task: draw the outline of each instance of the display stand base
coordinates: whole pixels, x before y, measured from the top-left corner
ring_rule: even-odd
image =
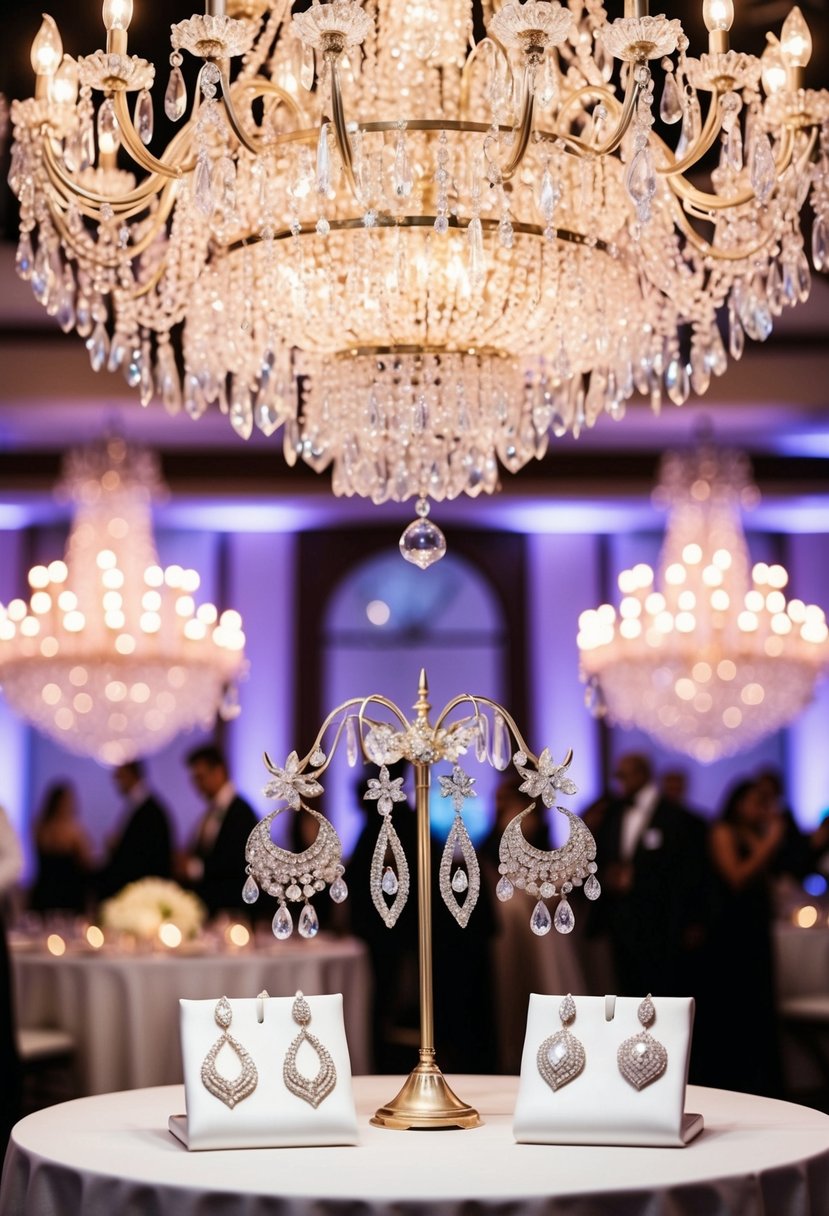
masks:
[[[387,1105],[378,1110],[370,1122],[374,1126],[398,1130],[416,1129],[469,1128],[480,1126],[482,1122],[477,1111],[460,1100],[451,1089],[437,1065],[421,1061],[412,1071],[396,1097]]]

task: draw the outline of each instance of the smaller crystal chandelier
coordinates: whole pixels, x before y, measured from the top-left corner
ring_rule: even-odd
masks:
[[[739,509],[759,500],[745,455],[704,446],[692,454],[671,453],[665,456],[655,500],[668,507],[668,523],[657,575],[644,563],[622,572],[617,582],[622,596],[618,612],[609,603],[580,614],[578,640],[589,708],[624,727],[637,727],[663,745],[706,763],[745,749],[793,719],[810,701],[818,674],[829,661],[829,633],[823,609],[783,595],[789,578],[783,566],[760,562],[751,567]]]
[[[113,439],[67,454],[62,488],[77,506],[64,558],[29,570],[30,600],[16,599],[0,607],[0,683],[7,702],[19,714],[69,750],[114,765],[157,751],[183,729],[212,726],[217,710],[228,718],[237,712],[234,683],[244,665],[244,635],[239,614],[206,603],[196,607],[193,597],[200,583],[198,572],[175,565],[162,569],[157,560],[149,504],[162,487],[156,456],[146,450],[129,448],[122,439]]]

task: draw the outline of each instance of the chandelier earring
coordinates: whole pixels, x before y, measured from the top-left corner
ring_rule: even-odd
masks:
[[[232,1008],[224,995],[217,1003],[214,1012],[214,1019],[222,1032],[219,1038],[210,1049],[202,1064],[201,1071],[202,1083],[208,1091],[232,1110],[240,1102],[254,1091],[258,1083],[258,1070],[248,1051],[228,1032],[232,1019]],[[225,1046],[237,1057],[240,1067],[239,1074],[231,1078],[221,1075],[216,1068],[216,1060],[219,1053]]]
[[[342,845],[334,826],[319,812],[303,803],[300,808],[315,819],[320,827],[312,845],[302,852],[294,853],[275,844],[271,837],[271,827],[274,820],[288,808],[282,806],[264,818],[250,833],[245,852],[248,877],[243,888],[243,900],[249,904],[255,903],[260,888],[278,899],[279,905],[272,922],[273,935],[279,940],[285,940],[293,934],[293,919],[286,901],[297,903],[304,901],[297,925],[300,936],[311,939],[319,932],[319,920],[311,900],[330,883],[330,898],[337,903],[343,902],[349,893],[343,877]]]
[[[661,1077],[666,1070],[668,1062],[668,1054],[665,1046],[649,1033],[648,1028],[655,1021],[656,1013],[651,995],[649,993],[638,1007],[637,1015],[642,1027],[641,1031],[625,1040],[620,1046],[617,1053],[617,1062],[621,1075],[635,1088],[640,1091]]]
[[[297,991],[292,1008],[292,1018],[300,1028],[300,1032],[291,1043],[283,1063],[283,1079],[288,1090],[316,1109],[335,1087],[337,1078],[336,1068],[330,1053],[307,1028],[311,1021],[311,1011],[308,1002],[301,991]],[[306,1077],[297,1069],[297,1055],[304,1042],[316,1053],[319,1063],[318,1071],[314,1077]]]
[[[460,926],[465,928],[478,899],[480,890],[480,869],[475,851],[462,817],[462,809],[466,799],[478,796],[473,788],[476,781],[455,763],[451,777],[443,776],[439,777],[442,797],[451,798],[454,811],[454,820],[447,836],[440,864],[439,877],[440,892],[445,904]],[[460,850],[464,865],[458,865],[452,873],[456,851]],[[458,902],[457,895],[467,892],[463,903]]]
[[[559,1012],[562,1028],[542,1042],[537,1052],[537,1066],[540,1074],[547,1084],[555,1091],[571,1082],[583,1071],[586,1061],[586,1055],[583,1043],[568,1029],[576,1017],[576,1006],[572,996],[569,992],[560,1004]]]
[[[387,927],[392,928],[402,912],[409,894],[410,880],[409,868],[401,842],[391,820],[392,809],[395,802],[406,802],[406,797],[401,788],[403,777],[391,778],[386,765],[381,765],[378,778],[370,778],[363,800],[376,801],[378,811],[382,818],[382,823],[372,858],[370,873],[370,889],[373,903]],[[386,862],[388,852],[392,854],[392,865]],[[387,903],[386,896],[392,897],[392,904]]]

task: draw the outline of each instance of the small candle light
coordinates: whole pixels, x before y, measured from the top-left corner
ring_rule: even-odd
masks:
[[[811,905],[806,905],[797,910],[795,917],[795,922],[799,927],[806,928],[811,928],[816,924],[818,917],[817,909]]]
[[[181,945],[182,939],[182,934],[178,926],[171,922],[165,922],[159,927],[158,934],[161,943],[171,949],[173,949]]]
[[[247,946],[250,940],[250,933],[248,929],[245,925],[238,923],[234,923],[229,928],[227,932],[227,939],[233,945],[241,948]]]
[[[56,957],[62,956],[66,950],[66,944],[63,938],[58,934],[53,934],[48,935],[46,944],[49,952]]]
[[[104,935],[101,929],[95,925],[90,925],[86,931],[86,939],[89,945],[94,949],[100,949],[104,943]]]

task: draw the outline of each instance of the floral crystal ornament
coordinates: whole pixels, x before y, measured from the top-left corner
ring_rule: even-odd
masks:
[[[580,615],[577,641],[589,708],[625,728],[636,727],[672,750],[683,752],[706,764],[746,749],[793,719],[810,702],[818,678],[829,666],[829,634],[824,609],[784,594],[789,578],[783,565],[751,562],[741,518],[741,509],[755,505],[759,497],[745,455],[703,444],[696,451],[666,454],[654,500],[669,512],[658,570],[642,563],[620,573],[618,583],[621,597],[618,609],[608,603]],[[766,307],[757,296],[752,309]]]
[[[9,181],[21,204],[17,270],[61,326],[86,341],[93,367],[122,373],[146,406],[156,394],[171,413],[221,410],[241,439],[258,429],[281,443],[286,461],[330,473],[334,494],[430,502],[497,491],[500,477],[544,456],[552,440],[593,426],[602,413],[621,420],[630,401],[642,396],[654,410],[704,393],[751,340],[765,341],[782,311],[806,299],[811,283],[801,218],[812,207],[812,266],[827,266],[829,94],[804,86],[812,38],[796,7],[760,59],[730,48],[733,0],[703,0],[709,45],[695,58],[680,24],[638,3],[614,19],[597,0],[509,0],[487,19],[491,36],[473,36],[473,0],[385,0],[316,2],[300,14],[272,0],[208,0],[207,11],[173,25],[167,90],[153,102],[151,65],[128,54],[131,0],[105,0],[106,48],[77,59],[65,54],[55,22],[46,18],[32,46],[35,96],[12,104],[14,136]],[[424,565],[442,552],[439,531],[422,515],[406,530],[405,554]],[[154,103],[182,125],[166,148],[152,153]],[[184,57],[195,57],[200,76],[188,107]],[[658,136],[652,120],[657,107],[673,139]]]
[[[547,748],[537,757],[530,752],[510,714],[492,699],[464,694],[453,698],[432,721],[426,672],[421,671],[413,718],[388,698],[376,694],[348,700],[327,715],[306,757],[292,752],[283,767],[267,761],[273,779],[267,790],[286,804],[256,827],[247,847],[249,874],[243,898],[252,903],[260,885],[281,902],[273,923],[276,936],[285,939],[293,930],[286,900],[308,900],[329,881],[333,899],[337,883],[343,883],[338,840],[329,822],[303,803],[303,797],[322,793],[320,779],[341,744],[352,767],[362,760],[377,766],[377,775],[368,779],[365,800],[375,803],[382,821],[370,868],[369,883],[372,899],[381,918],[391,930],[403,912],[415,867],[390,821],[395,807],[405,802],[402,776],[392,777],[388,766],[405,758],[414,768],[417,853],[416,868],[419,938],[421,1041],[419,1061],[395,1099],[377,1111],[372,1121],[376,1126],[398,1128],[476,1127],[480,1122],[477,1112],[461,1100],[446,1083],[435,1059],[432,988],[432,934],[430,792],[432,768],[448,763],[451,772],[439,775],[441,794],[451,801],[455,814],[442,854],[439,874],[440,892],[450,915],[465,928],[479,898],[480,872],[474,848],[461,818],[465,800],[475,796],[475,780],[457,761],[468,752],[502,772],[512,760],[525,782],[550,806],[557,794],[576,792],[567,772],[573,755],[556,766]],[[540,854],[524,842],[519,823],[532,806],[516,818],[504,834],[499,899],[510,898],[516,886],[536,895],[538,903],[531,922],[534,933],[547,933],[552,924],[544,900],[561,895],[554,918],[559,932],[569,932],[574,922],[566,894],[582,882],[588,899],[599,896],[593,838],[583,824],[569,812],[570,838],[564,848]],[[311,849],[321,849],[318,882],[307,852],[297,856],[279,848],[271,839],[270,824],[277,813],[298,806],[319,819],[319,834]],[[541,927],[540,907],[548,918],[547,927]],[[295,877],[304,865],[307,876]]]

